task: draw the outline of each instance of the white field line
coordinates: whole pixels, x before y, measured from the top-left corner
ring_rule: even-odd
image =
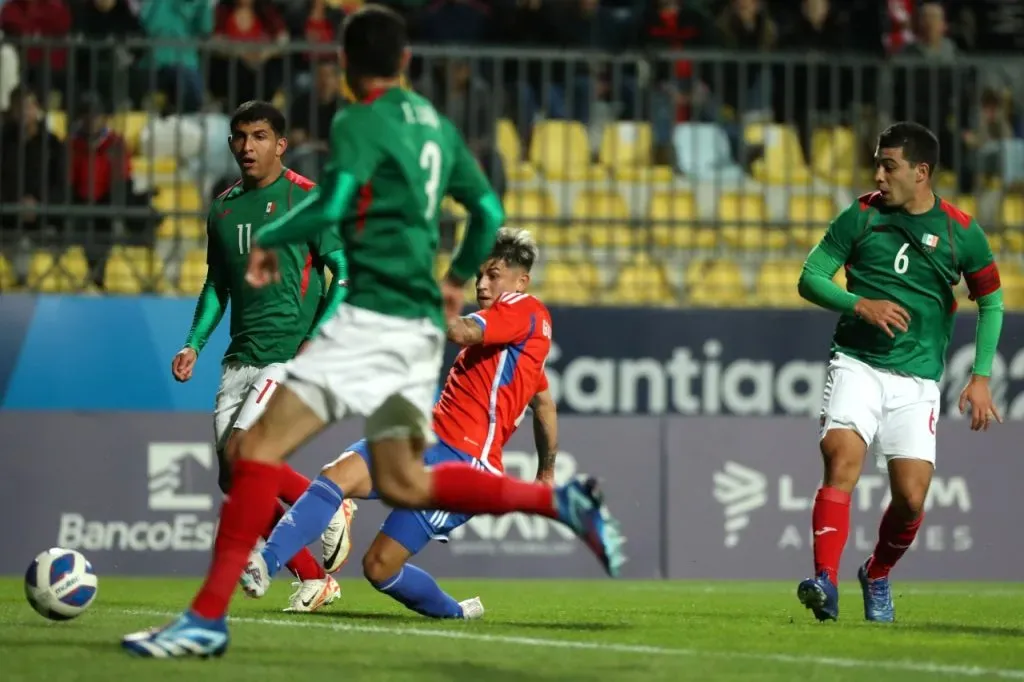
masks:
[[[480,633],[424,627],[391,627],[350,623],[328,623],[305,620],[240,617],[229,617],[229,624],[247,624],[293,628],[318,629],[339,632],[468,641],[522,647],[609,652],[655,656],[754,661],[809,666],[870,670],[881,670],[961,677],[994,677],[1004,679],[1024,680],[1024,669],[1004,669],[942,664],[910,660],[894,661],[747,652],[723,651],[660,647],[607,642],[552,639],[506,635],[491,635]],[[123,610],[124,615],[174,618],[180,614],[153,610]]]

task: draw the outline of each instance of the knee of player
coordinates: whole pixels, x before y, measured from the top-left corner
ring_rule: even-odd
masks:
[[[371,583],[375,588],[379,588],[395,574],[400,569],[395,567],[390,566],[382,554],[371,547],[364,556],[362,562],[363,574],[367,581]]]
[[[927,493],[926,489],[919,490],[906,490],[894,493],[891,501],[890,506],[898,515],[908,520],[912,520],[921,516],[924,512]]]

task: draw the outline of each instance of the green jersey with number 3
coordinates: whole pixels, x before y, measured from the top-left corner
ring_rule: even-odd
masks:
[[[924,214],[911,215],[901,210],[886,208],[878,192],[863,196],[833,219],[819,247],[838,262],[845,262],[848,291],[862,298],[891,301],[906,309],[910,317],[909,330],[904,333],[894,329],[895,338],[890,338],[882,330],[851,314],[840,317],[833,339],[832,351],[847,354],[875,367],[938,381],[942,377],[957,304],[953,288],[964,275],[971,291],[983,295],[998,287],[998,274],[985,233],[974,219],[938,196],[933,208]]]
[[[454,124],[436,112],[430,102],[414,93],[394,87],[345,108],[334,117],[331,133],[331,158],[323,173],[350,173],[361,187],[341,223],[341,232],[348,261],[348,287],[347,304],[393,316],[407,318],[428,318],[444,328],[440,291],[434,268],[439,239],[440,203],[447,193],[462,204],[473,205],[493,190]]]
[[[313,182],[290,170],[286,170],[277,180],[266,187],[247,190],[239,183],[218,197],[211,206],[208,221],[208,279],[217,289],[228,292],[230,299],[230,344],[223,359],[260,367],[292,359],[310,330],[325,292],[324,267],[320,257],[342,248],[337,235],[326,231],[307,244],[277,247],[281,281],[271,286],[255,289],[245,281],[252,235],[260,228],[278,217],[317,189]]]

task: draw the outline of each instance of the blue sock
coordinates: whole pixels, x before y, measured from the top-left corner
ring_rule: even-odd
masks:
[[[462,609],[456,600],[442,590],[430,574],[414,565],[406,564],[397,575],[380,583],[372,583],[377,590],[391,597],[408,608],[422,615],[435,618],[461,618],[463,614]]]
[[[338,485],[323,476],[319,476],[312,482],[307,490],[296,502],[275,527],[261,552],[272,577],[303,548],[318,538],[328,526],[340,507],[344,498],[343,492]]]

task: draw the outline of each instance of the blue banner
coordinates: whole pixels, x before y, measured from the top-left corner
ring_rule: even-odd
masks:
[[[663,310],[596,308],[556,308],[552,310],[555,343],[548,364],[549,377],[561,411],[566,414],[815,415],[819,409],[829,342],[836,316],[817,310]],[[184,385],[172,380],[169,367],[190,326],[194,303],[192,299],[3,296],[0,300],[0,404],[5,409],[99,411],[209,411],[219,382],[220,357],[228,343],[226,320],[212,337],[199,360],[193,379]],[[1007,315],[992,385],[1009,417],[1024,420],[1024,315]],[[975,315],[962,312],[957,322],[942,392],[947,413],[954,406],[960,389],[968,377],[973,356]]]

